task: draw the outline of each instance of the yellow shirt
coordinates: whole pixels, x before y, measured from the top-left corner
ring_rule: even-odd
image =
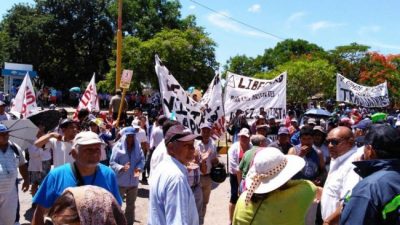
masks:
[[[305,225],[305,217],[309,207],[313,201],[316,193],[316,186],[309,181],[303,180],[293,180],[286,183],[283,187],[272,192],[264,200],[260,200],[256,203],[250,202],[247,207],[245,203],[245,199],[247,192],[242,193],[236,205],[233,223],[235,225]]]

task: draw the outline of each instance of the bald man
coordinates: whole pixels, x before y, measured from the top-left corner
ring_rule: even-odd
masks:
[[[351,130],[348,127],[340,126],[335,128],[329,132],[327,138],[326,138],[330,155],[332,160],[330,165],[330,169],[323,190],[321,201],[321,213],[324,221],[324,225],[338,224],[342,207],[342,203],[345,197],[350,193],[353,188],[361,179],[354,171],[355,166],[352,163],[354,159],[357,149],[355,145],[354,136]]]

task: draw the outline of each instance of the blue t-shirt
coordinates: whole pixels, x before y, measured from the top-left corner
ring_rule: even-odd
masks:
[[[52,169],[41,184],[38,190],[33,199],[33,203],[38,204],[46,208],[50,208],[54,203],[59,196],[61,196],[64,190],[69,187],[76,187],[77,181],[73,173],[71,168],[71,164],[66,164],[53,169]],[[116,177],[113,171],[109,168],[99,163],[96,175],[82,177],[85,185],[93,185],[101,187],[109,191],[116,199],[119,204],[122,205],[122,200],[120,196],[118,187]]]

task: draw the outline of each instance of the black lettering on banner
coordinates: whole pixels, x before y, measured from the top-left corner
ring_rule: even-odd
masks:
[[[163,101],[164,103],[167,107],[170,112],[173,111],[174,106],[175,98],[174,96],[170,96],[169,102],[167,99],[163,98]]]
[[[185,115],[185,117],[188,113],[188,111],[184,109],[183,104],[181,103],[179,103],[180,105],[178,110],[176,110],[176,113],[181,115]]]
[[[174,94],[176,89],[180,89],[181,87],[180,86],[176,84],[171,84],[170,86],[167,82],[167,90],[170,91],[174,92]]]
[[[244,79],[242,78],[241,77],[239,83],[238,88],[241,88],[246,89],[246,88],[242,83]]]
[[[258,81],[254,81],[254,82],[251,89],[253,90],[257,90],[258,88],[259,81],[258,83]]]

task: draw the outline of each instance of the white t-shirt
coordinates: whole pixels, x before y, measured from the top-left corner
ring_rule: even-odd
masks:
[[[138,133],[136,133],[136,139],[140,142],[138,143],[148,142],[148,140],[145,130],[141,128],[140,127]]]
[[[72,140],[67,142],[65,141],[59,141],[55,138],[50,138],[48,143],[46,144],[45,148],[48,149],[52,149],[53,153],[53,161],[54,167],[57,167],[64,164],[73,162],[75,161],[71,154],[70,155],[72,148],[73,143]]]
[[[152,171],[156,170],[155,169],[165,157],[166,156],[168,155],[166,146],[165,145],[165,140],[163,139],[155,149],[152,155],[150,163],[150,178],[152,175]]]
[[[51,156],[50,149],[45,149],[39,148],[34,145],[30,145],[28,148],[29,156],[29,160],[28,171],[42,171],[42,161],[50,160],[51,158]]]
[[[161,126],[156,126],[158,127],[154,127],[150,137],[150,148],[154,148],[158,146],[164,138],[163,131]]]

